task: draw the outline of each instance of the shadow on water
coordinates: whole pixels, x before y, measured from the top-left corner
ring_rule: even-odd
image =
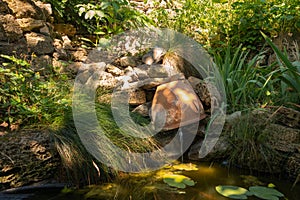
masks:
[[[298,183],[292,190],[292,183],[285,180],[280,180],[264,176],[258,176],[258,177],[249,175],[239,169],[229,169],[226,167],[218,164],[206,163],[199,163],[195,164],[190,163],[186,164],[177,164],[172,166],[168,166],[160,170],[153,172],[138,174],[125,174],[120,173],[119,177],[114,182],[98,185],[94,185],[81,189],[74,190],[65,188],[61,190],[50,190],[44,189],[36,191],[34,194],[24,194],[23,199],[21,194],[14,194],[20,196],[9,196],[5,199],[13,199],[17,200],[21,199],[40,200],[66,200],[70,199],[74,200],[89,199],[93,199],[108,200],[112,199],[123,200],[144,200],[142,199],[149,200],[199,200],[203,199],[212,200],[224,200],[229,199],[218,194],[215,189],[215,186],[220,185],[232,185],[247,188],[254,185],[261,185],[265,186],[272,182],[276,187],[276,189],[285,195],[285,197],[280,199],[298,200],[300,197],[300,186]],[[190,178],[195,182],[195,186],[187,186],[183,189],[168,186],[163,180],[164,175],[172,173],[183,175]],[[248,197],[248,199],[252,200],[259,199],[252,196]]]

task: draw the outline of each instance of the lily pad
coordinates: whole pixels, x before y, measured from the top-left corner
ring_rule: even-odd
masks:
[[[256,196],[256,197],[267,200],[278,200],[280,196],[281,197],[284,197],[284,194],[283,194],[277,190],[273,188],[260,186],[253,186],[248,189]]]
[[[241,187],[236,186],[224,185],[218,185],[220,186],[216,186],[215,188],[218,193],[226,197],[234,199],[247,199],[247,196],[249,196],[253,194],[246,189]]]
[[[189,163],[181,163],[183,164],[179,164],[172,166],[173,169],[180,170],[189,171],[193,171],[198,170],[197,166],[195,164]]]
[[[183,175],[171,174],[166,174],[165,176],[164,174],[163,181],[166,183],[170,186],[172,187],[181,188],[181,189],[186,188],[186,184],[188,186],[194,186],[195,184],[195,182],[188,177]]]

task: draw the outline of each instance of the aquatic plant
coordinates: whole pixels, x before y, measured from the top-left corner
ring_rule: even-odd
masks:
[[[220,194],[226,197],[234,199],[247,199],[247,196],[252,194],[246,189],[241,187],[236,186],[224,185],[219,185],[215,187],[216,191]]]
[[[163,181],[169,185],[169,186],[183,189],[187,187],[185,186],[194,186],[195,184],[195,182],[188,177],[183,175],[175,174],[166,174],[163,179]]]
[[[283,194],[274,188],[270,187],[258,186],[253,186],[249,187],[249,190],[246,189],[241,187],[228,185],[219,185],[215,187],[215,188],[218,193],[226,197],[233,199],[248,199],[248,196],[253,196],[253,195],[261,199],[268,200],[279,200],[279,197],[284,197],[284,194]],[[274,185],[272,184],[271,184],[272,186]]]
[[[280,196],[281,197],[284,197],[284,194],[283,194],[277,190],[273,188],[260,186],[253,186],[249,188],[249,191],[254,195],[259,198],[269,200],[278,200]]]

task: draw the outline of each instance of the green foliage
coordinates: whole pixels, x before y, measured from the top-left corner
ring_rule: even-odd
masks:
[[[78,13],[80,17],[84,15],[84,19],[88,21],[88,25],[87,27],[90,32],[97,35],[99,41],[99,36],[102,35],[118,34],[119,33],[130,28],[135,27],[143,26],[146,24],[150,23],[150,21],[147,17],[136,11],[132,8],[126,0],[117,0],[110,1],[106,1],[96,2],[91,2],[87,4],[79,4],[75,6],[79,9]]]
[[[107,137],[117,146],[125,150],[129,150],[133,152],[142,152],[150,150],[157,147],[153,139],[151,138],[146,139],[142,140],[137,137],[132,137],[128,135],[128,132],[134,133],[137,135],[144,134],[135,129],[135,127],[130,127],[131,123],[123,123],[126,125],[121,128],[117,125],[113,117],[111,109],[110,104],[98,103],[96,105],[96,109],[98,120],[100,125],[103,129]],[[143,125],[147,124],[149,121],[135,113],[131,116],[136,123]],[[107,150],[111,149],[107,146]],[[109,152],[106,154],[109,155]]]
[[[43,80],[39,73],[34,71],[29,63],[24,60],[16,58],[13,56],[0,55],[10,62],[4,63],[0,67],[0,109],[1,123],[6,122],[13,130],[13,126],[36,124],[41,123],[46,124],[55,122],[69,107],[70,103],[66,97],[68,93],[69,89],[65,82],[66,78],[62,76],[51,75],[47,77],[47,80]]]
[[[279,159],[281,155],[268,144],[268,141],[270,138],[265,132],[267,126],[271,123],[268,119],[268,115],[261,110],[258,109],[248,113],[237,119],[231,122],[224,131],[228,137],[227,141],[230,145],[228,149],[228,160],[230,164],[245,167],[252,169],[257,169],[264,165],[265,170],[271,173],[273,172],[271,163],[274,162],[275,158]]]
[[[262,43],[263,43],[263,39],[261,36],[260,31],[263,31],[269,35],[275,36],[282,32],[288,33],[297,31],[299,21],[300,17],[299,10],[299,3],[294,0],[278,0],[274,1],[256,0],[242,2],[238,1],[231,4],[231,10],[226,13],[231,12],[233,16],[230,28],[229,35],[232,43],[237,44],[242,43],[248,47],[254,49]]]
[[[260,186],[253,186],[249,188],[250,192],[254,193],[252,194],[259,198],[269,200],[279,200],[279,197],[284,197],[284,194],[283,194],[277,190],[273,188],[266,187]]]
[[[91,1],[87,0],[43,0],[51,4],[54,10],[54,15],[56,19],[56,23],[67,23],[74,24],[78,30],[87,30],[90,34],[94,34],[98,37],[96,43],[98,44],[101,36],[105,36],[113,34],[117,34],[131,28],[141,27],[143,26],[152,24],[151,20],[145,15],[139,12],[132,7],[127,0],[102,0],[104,1],[95,0]]]
[[[268,35],[275,36],[282,32],[287,33],[294,33],[300,30],[300,22],[299,2],[295,0],[275,0],[267,1],[261,0],[239,1],[194,1],[190,0],[186,1],[179,1],[169,1],[165,7],[161,7],[157,0],[157,6],[151,13],[152,17],[160,27],[164,27],[171,28],[189,35],[208,48],[211,47],[223,47],[229,44],[236,47],[241,44],[249,49],[255,50],[259,47],[262,47],[263,38],[259,31],[263,31]]]
[[[214,60],[218,68],[224,83],[227,97],[228,106],[227,111],[232,112],[257,107],[264,107],[268,105],[285,105],[285,106],[297,104],[300,100],[300,67],[299,62],[290,62],[287,55],[281,52],[271,41],[265,34],[264,36],[268,44],[273,48],[278,58],[276,62],[266,66],[261,65],[265,56],[265,52],[261,52],[257,54],[250,59],[249,54],[250,51],[240,45],[239,47],[235,49],[229,45],[226,49],[225,54],[221,54],[216,52],[213,52]]]
[[[43,1],[51,4],[54,12],[54,16],[56,23],[69,23],[77,25],[77,27],[80,27],[85,22],[79,18],[78,17],[78,8],[76,8],[76,5],[82,3],[80,4],[85,4],[89,2],[89,0],[43,0]]]
[[[96,160],[86,149],[83,144],[82,144],[74,124],[73,117],[70,109],[67,113],[60,113],[63,118],[63,123],[60,123],[59,126],[55,126],[52,131],[52,138],[54,142],[55,148],[59,155],[61,159],[63,170],[64,176],[69,182],[78,187],[84,185],[95,184],[100,182],[100,180],[104,180],[110,176],[113,175],[112,170],[110,175],[108,173],[107,167]],[[62,192],[66,194],[72,193],[72,189],[65,188]]]
[[[277,57],[278,69],[274,70],[272,73],[273,76],[278,77],[278,78],[281,82],[280,81],[281,96],[286,98],[283,99],[283,103],[291,102],[292,103],[298,103],[300,100],[300,66],[299,61],[291,62],[289,60],[287,54],[282,53],[270,39],[263,33],[262,34],[265,39],[266,39],[267,43],[271,46],[275,53]]]
[[[218,54],[220,53],[215,53],[214,60],[219,70],[224,83],[227,97],[228,107],[229,112],[246,109],[250,107],[255,107],[259,105],[265,105],[271,103],[271,98],[275,96],[275,92],[273,82],[267,79],[267,75],[272,71],[272,67],[266,67],[258,65],[263,58],[263,52],[258,54],[249,61],[248,54],[250,53],[240,46],[232,54],[233,48],[230,46],[228,46],[224,55]]]

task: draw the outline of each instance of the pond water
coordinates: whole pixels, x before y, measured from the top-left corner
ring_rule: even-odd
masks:
[[[64,189],[62,193],[58,190],[49,192],[45,191],[40,191],[27,199],[35,200],[64,200],[99,199],[107,200],[111,199],[130,200],[197,200],[205,199],[210,200],[228,200],[229,198],[224,197],[217,193],[214,186],[221,185],[231,185],[243,187],[247,189],[251,186],[256,185],[263,185],[265,186],[270,183],[274,184],[276,189],[286,196],[280,199],[300,200],[300,186],[298,183],[293,189],[291,182],[284,180],[279,180],[275,178],[259,175],[260,177],[248,175],[246,172],[239,169],[229,169],[226,167],[218,164],[206,163],[199,163],[197,164],[187,163],[185,164],[178,164],[166,167],[163,169],[155,172],[139,174],[121,174],[119,178],[114,182],[101,185],[90,186],[79,190],[74,190]],[[187,186],[183,189],[179,189],[169,186],[163,181],[166,174],[170,174],[183,175],[190,178],[195,182],[194,186]],[[260,199],[255,197],[251,196],[247,198],[251,200]]]

